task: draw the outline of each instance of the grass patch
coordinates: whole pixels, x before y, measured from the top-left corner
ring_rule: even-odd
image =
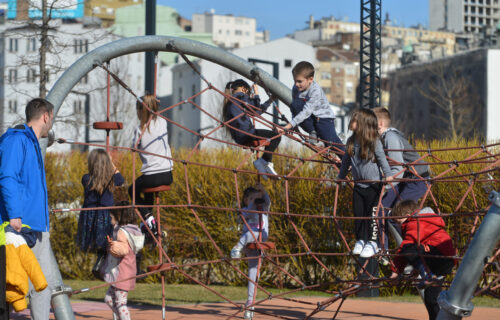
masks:
[[[174,284],[172,285],[166,285],[166,296],[167,304],[191,304],[202,303],[225,302],[225,300],[210,292],[202,287],[197,285]],[[137,283],[136,289],[129,293],[128,300],[131,304],[161,305],[161,284],[157,284]],[[219,286],[215,285],[210,287],[222,295],[234,301],[238,301],[242,302],[246,301],[247,291],[247,287],[225,286]],[[103,301],[107,287],[87,292],[70,297],[72,301],[84,300],[91,301]],[[370,298],[362,298],[352,297],[355,299],[371,299],[383,301],[422,303],[421,297],[415,295],[411,295],[407,295]],[[75,290],[91,287],[104,283],[100,281],[65,280],[65,284],[70,286]],[[488,297],[477,297],[473,299],[474,306],[491,307],[500,307],[500,300]],[[330,297],[331,295],[318,291],[302,291],[287,295],[286,297]],[[289,291],[272,288],[265,288],[274,295]],[[259,291],[257,298],[262,299],[268,297]]]

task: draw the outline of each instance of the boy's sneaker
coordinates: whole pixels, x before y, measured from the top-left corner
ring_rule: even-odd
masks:
[[[316,131],[311,131],[313,132],[310,132],[308,137],[306,137],[306,142],[310,143],[311,144],[316,145],[319,141],[317,139],[318,137]]]
[[[244,319],[253,319],[254,314],[253,309],[254,311],[254,307],[249,307],[245,310],[244,315]]]
[[[230,253],[231,258],[241,258],[241,253],[243,248],[241,246],[237,245],[233,247]]]
[[[358,240],[355,244],[355,245],[352,251],[352,254],[357,255],[359,255],[362,251],[364,247],[365,243],[363,240]]]
[[[376,254],[379,250],[377,243],[374,241],[369,241],[364,245],[363,249],[360,254],[360,257],[363,258],[369,258]]]
[[[253,162],[254,167],[258,170],[259,173],[263,173],[268,174],[267,167],[268,162],[261,158],[259,158]],[[268,180],[268,176],[264,175],[262,175],[262,177],[264,180]]]
[[[275,176],[277,176],[273,178],[280,179],[280,177],[279,177],[277,172],[274,170],[274,166],[272,162],[267,162],[266,169],[267,173],[268,173]]]

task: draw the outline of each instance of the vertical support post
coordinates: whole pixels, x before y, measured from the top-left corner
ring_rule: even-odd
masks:
[[[273,123],[278,124],[279,124],[279,119],[280,119],[278,111],[279,105],[279,100],[275,100],[273,103],[275,104],[273,110],[273,115],[274,115],[273,119]],[[277,63],[273,63],[273,76],[275,79],[279,79],[279,64]]]
[[[482,273],[485,265],[494,249],[497,242],[500,238],[500,193],[493,191],[489,195],[489,199],[492,204],[471,242],[448,291],[443,291],[440,295],[438,301],[441,308],[437,318],[439,320],[456,320],[470,316],[474,307],[471,301]]]
[[[380,106],[381,51],[381,0],[361,0],[360,47],[360,79],[359,83],[360,89],[360,106],[363,108],[374,108]]]
[[[87,92],[87,94],[84,94],[85,100],[84,104],[85,120],[85,143],[88,144],[90,141],[90,96]],[[87,152],[90,146],[86,145],[83,147],[84,152]]]
[[[152,94],[155,92],[154,84],[155,66],[155,52],[147,51],[145,61],[145,92]],[[145,27],[146,35],[156,35],[156,0],[146,0],[146,10]]]
[[[107,74],[107,106],[106,121],[109,122],[110,120],[110,98],[111,76],[109,72]],[[109,153],[109,135],[110,131],[108,128],[106,131],[106,152]],[[107,64],[107,68],[110,69],[110,64],[108,60]]]
[[[160,197],[158,191],[156,194],[155,192],[157,215],[157,223],[158,237],[159,247],[158,245],[159,261],[160,265],[162,265],[163,261],[162,248],[162,232],[161,228],[160,211]],[[165,277],[163,271],[159,274],[161,275],[162,295],[162,319],[165,320],[166,312],[165,307],[166,309],[165,296]]]

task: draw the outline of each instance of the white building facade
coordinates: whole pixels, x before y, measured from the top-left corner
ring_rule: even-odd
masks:
[[[500,17],[500,0],[429,0],[429,15],[430,19],[429,24],[431,30],[445,30],[454,32],[477,33],[482,32],[484,27],[489,28],[495,28],[499,21]]]
[[[212,40],[219,46],[226,48],[241,48],[255,45],[257,41],[263,41],[267,38],[263,31],[257,32],[257,23],[255,18],[229,15],[219,15],[209,12],[201,14],[192,14],[192,32],[198,33],[212,33]]]
[[[40,44],[38,31],[28,27],[20,21],[6,23],[0,26],[0,69],[3,74],[0,84],[0,135],[9,128],[25,122],[24,110],[28,101],[39,96],[39,52]],[[106,120],[107,83],[106,72],[97,66],[76,85],[64,101],[55,119],[53,128],[56,138],[63,138],[81,142],[105,143],[105,131],[92,129],[93,122]],[[92,50],[120,38],[97,26],[78,23],[65,24],[60,20],[52,20],[49,34],[51,41],[51,48],[47,54],[48,82],[46,87],[48,92],[65,70],[78,59]],[[133,129],[137,126],[135,111],[135,98],[122,88],[116,81],[112,80],[110,88],[110,101],[111,121],[119,121],[124,123],[124,130],[111,132],[111,144],[129,146]],[[137,53],[112,60],[109,65],[109,69],[116,74],[139,95],[144,95],[144,53]],[[169,85],[158,85],[158,97],[171,94],[171,75],[169,68],[163,67],[158,70],[158,83],[168,83]],[[64,144],[55,143],[48,151],[61,152],[85,148]]]

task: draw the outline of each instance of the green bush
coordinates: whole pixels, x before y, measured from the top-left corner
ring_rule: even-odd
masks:
[[[197,215],[224,255],[229,257],[229,252],[239,238],[239,214],[234,210],[237,206],[236,186],[240,196],[245,188],[256,183],[257,177],[249,159],[239,168],[250,172],[236,174],[239,185],[235,185],[235,173],[231,170],[224,170],[193,164],[174,163],[174,181],[171,191],[161,194],[161,203],[171,205],[188,205],[188,187],[191,204],[219,208],[231,208],[231,210],[217,210],[209,208],[183,207],[161,209],[161,225],[169,232],[166,241],[169,257],[179,265],[220,259],[221,257],[193,213]],[[300,216],[270,215],[270,241],[275,242],[278,254],[297,254],[291,258],[279,257],[279,265],[307,285],[334,282],[334,275],[343,279],[354,279],[356,272],[354,263],[346,256],[317,256],[327,268],[328,272],[310,255],[294,228],[298,230],[311,252],[330,253],[345,253],[347,249],[337,228],[342,229],[342,234],[351,246],[354,240],[352,220],[338,220],[336,225],[331,218],[335,205],[337,217],[352,217],[351,188],[346,186],[339,191],[338,201],[335,203],[335,187],[329,187],[325,182],[288,178],[289,212]],[[455,212],[456,216],[447,220],[447,227],[462,255],[471,236],[472,226],[481,222],[479,217],[460,216],[460,213],[475,212],[488,206],[487,196],[478,183],[460,208],[455,209],[468,187],[470,177],[456,178],[457,182],[435,182],[431,190],[442,213]],[[73,206],[78,207],[83,201],[83,189],[80,180],[86,169],[86,153],[73,152],[65,154],[47,154],[46,163],[49,203],[52,208]],[[94,255],[79,251],[74,243],[78,213],[73,214],[63,213],[52,214],[52,243],[63,277],[71,279],[90,279]],[[204,282],[213,284],[244,285],[246,280],[231,267],[231,263],[246,273],[246,263],[226,261],[183,269],[189,274]],[[188,161],[229,168],[237,168],[248,154],[248,150],[229,149],[203,150],[194,152]],[[125,178],[127,185],[115,190],[115,200],[127,200],[127,186],[132,182],[132,157],[130,153],[115,152],[112,157]],[[295,287],[299,284],[269,263],[264,263],[260,280],[264,285]],[[286,213],[285,180],[263,182],[272,199],[271,212]],[[334,178],[336,174],[329,165],[319,162],[307,162],[293,175],[298,177]],[[463,160],[478,150],[441,151],[432,153],[435,158],[428,158],[428,162]],[[276,156],[274,161],[276,170],[281,173],[290,172],[300,161]],[[435,141],[429,144],[425,142],[416,142],[417,149],[439,149],[458,145],[447,141]],[[158,263],[158,249],[144,250],[143,267]],[[463,173],[479,172],[487,164],[463,164],[456,169]],[[176,272],[167,272],[167,282],[190,283],[182,275]],[[173,155],[177,159],[187,159],[190,150],[176,150]],[[449,165],[432,165],[433,177],[447,169]],[[307,149],[288,153],[303,157],[311,156]],[[460,141],[459,146],[479,145],[477,141]],[[136,154],[136,178],[140,173],[141,162]],[[436,208],[430,196],[425,204]],[[382,267],[382,274],[388,275],[389,269]],[[324,216],[324,218],[311,218],[304,215]],[[145,281],[156,281],[156,277],[150,277]],[[486,179],[483,174],[476,179]],[[448,176],[457,175],[453,170]],[[188,185],[184,178],[186,173],[188,178]]]

